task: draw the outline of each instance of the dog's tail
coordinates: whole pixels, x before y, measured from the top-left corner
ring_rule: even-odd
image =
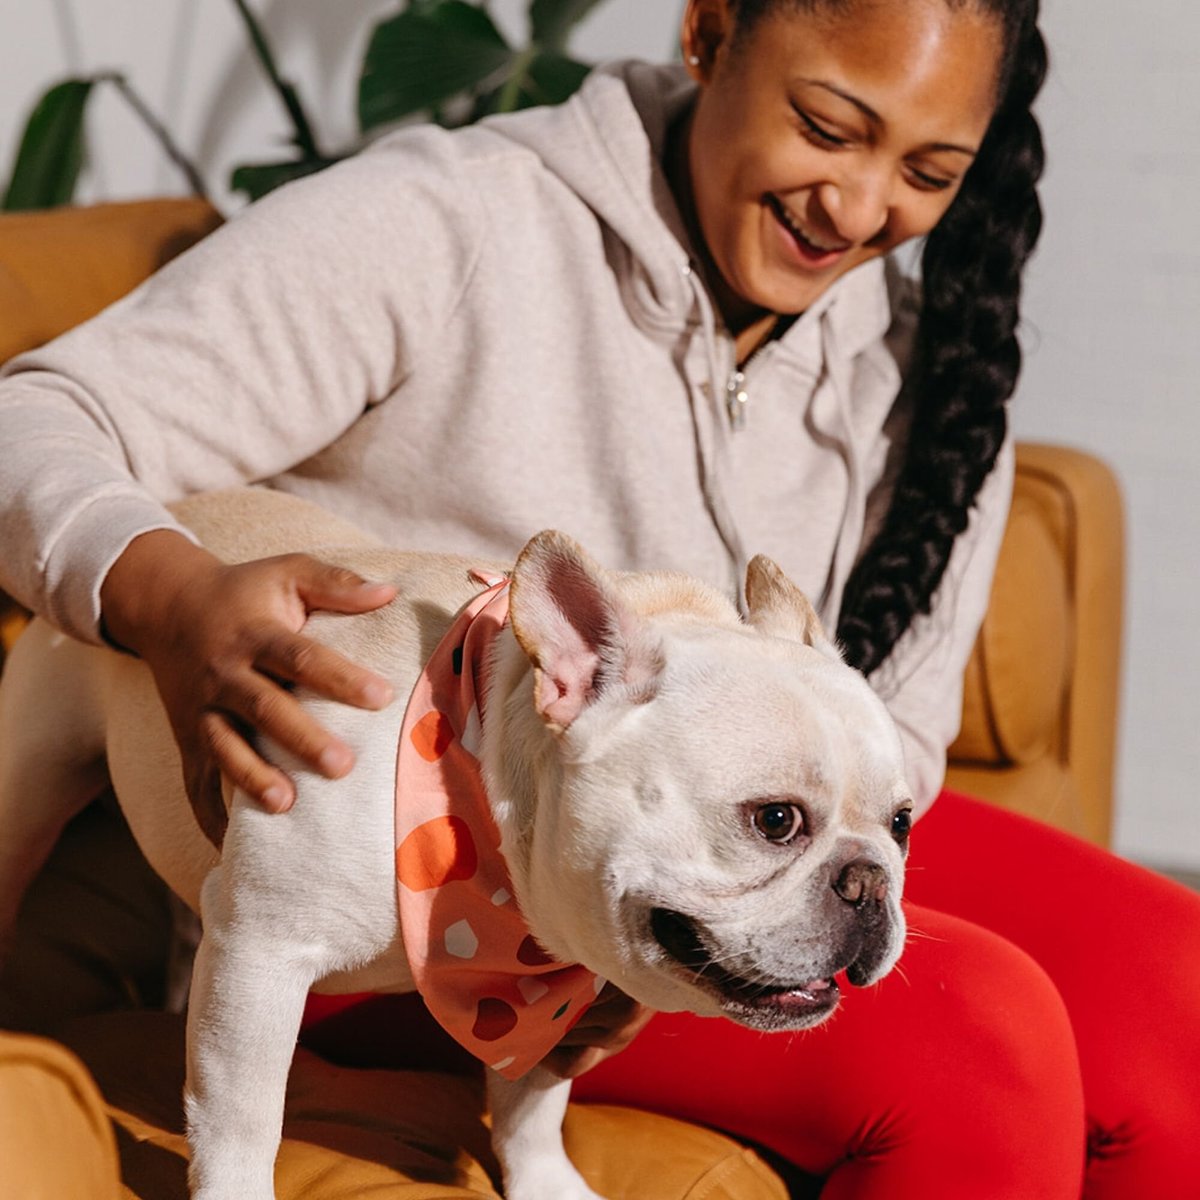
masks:
[[[104,651],[69,639],[40,619],[33,621],[18,639],[6,661],[0,684],[0,949],[15,920],[22,895],[50,853],[65,824],[102,790],[106,780],[103,710],[99,702]]]

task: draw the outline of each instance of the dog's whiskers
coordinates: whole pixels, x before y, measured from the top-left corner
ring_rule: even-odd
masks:
[[[945,941],[946,939],[940,936],[915,928],[910,925],[906,932],[906,943],[910,940],[915,941],[921,940],[940,943]]]

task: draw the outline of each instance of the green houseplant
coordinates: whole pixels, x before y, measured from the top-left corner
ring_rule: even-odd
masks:
[[[371,33],[359,78],[357,113],[361,142],[400,120],[424,118],[450,125],[467,123],[490,113],[561,102],[577,89],[591,67],[567,54],[568,39],[580,20],[603,0],[529,0],[528,41],[514,46],[495,24],[484,0],[409,0],[396,13],[378,22]],[[41,97],[27,123],[0,208],[11,210],[47,207],[71,202],[87,153],[84,122],[89,100],[98,87],[115,87],[198,195],[206,191],[199,171],[120,73],[107,72],[58,82]],[[231,186],[253,200],[289,180],[317,171],[358,150],[359,144],[332,152],[320,144],[300,92],[280,71],[264,30],[245,0],[232,0],[256,57],[288,117],[290,152],[278,161],[243,165],[234,170]]]

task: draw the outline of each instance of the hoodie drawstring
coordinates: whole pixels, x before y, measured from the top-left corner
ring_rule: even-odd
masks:
[[[707,382],[697,385],[688,378],[688,390],[699,452],[702,492],[715,525],[734,566],[739,608],[745,613],[745,574],[748,562],[743,538],[727,499],[729,470],[728,452],[725,441],[719,434],[722,423],[729,419],[723,403],[727,394],[726,380],[733,380],[735,363],[726,371],[719,345],[714,314],[706,292],[693,267],[688,263],[682,270],[691,285],[695,303],[698,308],[707,369]]]
[[[822,358],[828,386],[818,390],[814,400],[813,421],[830,439],[843,461],[847,475],[846,499],[830,567],[817,609],[828,629],[836,628],[845,582],[859,554],[865,522],[866,502],[862,453],[854,434],[849,404],[851,382],[848,375],[854,366],[839,355],[831,322],[823,317],[821,323]]]

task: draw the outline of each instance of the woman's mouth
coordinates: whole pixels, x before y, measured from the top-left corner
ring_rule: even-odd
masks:
[[[785,245],[791,256],[809,269],[824,269],[837,263],[851,248],[851,244],[838,241],[801,222],[774,194],[766,194],[766,203],[775,219]]]

